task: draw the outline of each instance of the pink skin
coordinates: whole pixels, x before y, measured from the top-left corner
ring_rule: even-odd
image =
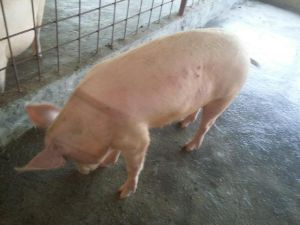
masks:
[[[182,32],[156,40],[95,66],[78,86],[69,100],[60,112],[53,106],[47,104],[27,105],[27,111],[29,116],[36,125],[42,127],[49,127],[45,139],[45,149],[19,171],[57,168],[63,166],[66,157],[77,162],[78,170],[82,173],[87,174],[100,166],[107,166],[116,163],[120,154],[125,158],[128,176],[124,184],[119,189],[121,199],[127,197],[136,190],[139,176],[143,166],[148,147],[150,143],[149,128],[160,127],[181,120],[181,126],[186,127],[195,120],[200,108],[202,108],[202,121],[195,135],[184,147],[188,152],[200,147],[207,132],[217,119],[233,100],[241,88],[246,78],[249,64],[249,59],[237,39],[233,36],[222,31],[213,29],[204,29],[197,31]]]

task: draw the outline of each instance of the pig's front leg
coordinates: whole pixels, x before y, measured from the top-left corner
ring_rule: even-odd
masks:
[[[116,164],[116,163],[118,160],[120,153],[120,151],[112,149],[111,148],[109,152],[101,162],[99,165],[99,167],[106,167],[112,164]]]
[[[100,158],[97,163],[92,164],[88,164],[76,162],[76,165],[79,172],[86,175],[95,170],[99,167],[105,167],[111,164],[115,164],[119,158],[120,152],[121,151],[110,149],[105,153],[105,155]]]
[[[179,122],[179,126],[182,128],[186,128],[187,127],[196,120],[200,110],[198,110],[188,116],[183,120]]]
[[[149,135],[148,128],[144,128],[146,129],[140,131],[140,133],[136,134],[139,136],[132,136],[131,139],[133,141],[134,145],[129,145],[125,146],[122,150],[122,154],[124,158],[126,163],[127,173],[127,179],[124,184],[120,187],[118,191],[120,194],[120,198],[122,199],[127,197],[132,193],[136,192],[140,172],[143,168],[145,158],[146,154],[149,144],[150,140]],[[128,144],[128,139],[126,141]]]

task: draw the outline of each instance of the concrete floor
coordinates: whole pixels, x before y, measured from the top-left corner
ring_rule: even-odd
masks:
[[[12,169],[17,165],[22,165],[26,162],[42,148],[43,133],[37,130],[31,130],[16,142],[10,144],[0,158],[0,224],[18,225],[53,224],[73,225],[82,224],[173,224],[256,225],[295,225],[300,223],[300,79],[299,75],[300,69],[300,16],[274,7],[255,2],[250,2],[210,24],[210,26],[221,26],[240,35],[248,47],[252,57],[261,64],[261,68],[252,67],[248,80],[241,94],[231,106],[218,120],[207,136],[201,150],[188,154],[178,150],[197,129],[197,123],[185,130],[178,129],[175,125],[162,129],[153,130],[151,134],[152,140],[149,152],[136,194],[124,201],[117,200],[115,192],[125,179],[126,175],[122,159],[114,167],[98,170],[87,176],[78,174],[71,163],[67,167],[55,171],[18,174]]]

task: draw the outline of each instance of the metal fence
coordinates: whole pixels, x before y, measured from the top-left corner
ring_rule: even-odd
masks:
[[[162,18],[169,17],[174,13],[182,16],[186,5],[193,5],[195,1],[179,0],[71,0],[73,1],[46,0],[45,13],[43,20],[43,24],[38,25],[35,18],[37,8],[33,5],[35,0],[27,0],[31,7],[33,27],[12,34],[7,20],[8,16],[4,5],[13,0],[0,0],[1,12],[3,21],[2,34],[0,33],[0,52],[1,50],[1,42],[7,41],[9,54],[9,61],[5,67],[0,68],[0,72],[5,71],[10,69],[13,75],[14,85],[20,93],[22,90],[20,83],[20,71],[26,74],[26,68],[17,68],[22,64],[30,62],[31,71],[35,63],[36,71],[31,73],[30,80],[34,76],[41,80],[43,74],[42,65],[46,65],[44,61],[52,61],[47,68],[55,69],[56,73],[60,74],[62,59],[66,52],[66,46],[72,44],[71,49],[74,52],[68,58],[76,58],[77,64],[81,62],[83,57],[89,57],[85,52],[101,53],[103,48],[113,48],[115,40],[126,39],[131,33],[137,33],[141,27],[150,27],[153,22],[159,23]],[[14,54],[11,39],[27,32],[33,32],[35,37],[33,44],[34,49],[38,49],[38,39],[41,35],[42,47],[42,51],[32,54],[27,51],[27,55],[22,53],[20,57]],[[39,57],[39,54],[46,55],[51,52],[51,60]],[[65,60],[64,63],[68,63],[71,60]],[[38,32],[42,29],[40,36]],[[63,37],[61,33],[65,34]]]

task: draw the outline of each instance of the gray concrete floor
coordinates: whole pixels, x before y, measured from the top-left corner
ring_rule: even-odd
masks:
[[[192,136],[197,127],[197,123],[185,130],[178,129],[175,125],[162,129],[156,129],[151,132],[152,141],[137,193],[123,201],[117,200],[115,191],[125,179],[126,174],[122,160],[113,167],[98,170],[87,176],[78,174],[71,163],[67,167],[54,171],[18,174],[12,169],[17,165],[22,165],[26,162],[42,148],[43,133],[37,130],[31,130],[18,140],[10,144],[0,156],[0,224],[21,225],[60,224],[162,224],[269,225],[300,225],[300,106],[300,41],[300,16],[274,7],[255,2],[250,2],[210,24],[210,26],[221,26],[238,34],[245,42],[252,56],[261,64],[261,68],[252,67],[248,80],[239,97],[220,118],[208,134],[200,150],[189,154],[178,151],[187,139]]]

